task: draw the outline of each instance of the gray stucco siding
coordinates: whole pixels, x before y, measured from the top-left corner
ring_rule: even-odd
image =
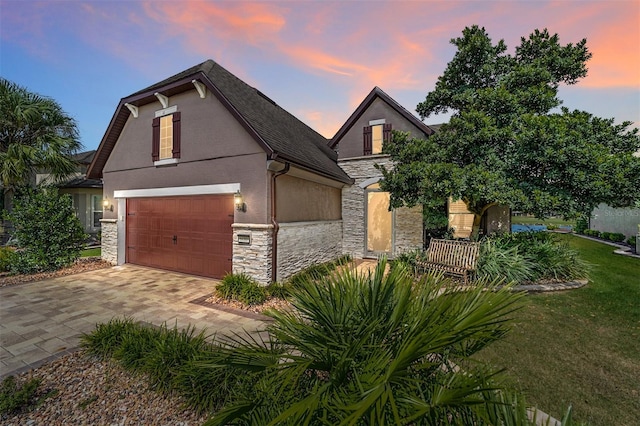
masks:
[[[393,130],[410,132],[415,137],[424,137],[423,131],[410,122],[380,98],[376,98],[362,115],[347,132],[340,141],[337,147],[339,159],[358,157],[363,156],[363,128],[369,125],[370,120],[385,119],[386,123],[391,123]]]
[[[158,167],[154,165],[151,154],[152,146],[152,121],[156,111],[162,109],[159,102],[140,106],[138,118],[130,116],[103,170],[104,196],[112,199],[114,190],[159,188],[234,183],[239,183],[247,206],[247,213],[236,212],[235,222],[254,223],[267,223],[269,216],[269,174],[266,169],[266,154],[258,144],[218,100],[209,93],[205,99],[201,99],[195,90],[170,97],[169,106],[175,105],[181,113],[181,154],[176,165]],[[105,218],[116,218],[118,213],[115,208],[113,212],[105,212]]]

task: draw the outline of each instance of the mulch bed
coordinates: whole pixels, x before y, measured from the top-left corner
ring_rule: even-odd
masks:
[[[70,275],[90,271],[112,267],[112,264],[97,257],[86,257],[84,258],[79,258],[73,265],[56,271],[36,273],[37,274],[26,274],[12,275],[6,272],[0,273],[0,287],[4,287],[14,285],[38,281]]]

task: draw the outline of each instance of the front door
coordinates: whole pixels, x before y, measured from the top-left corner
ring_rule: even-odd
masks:
[[[374,184],[367,187],[365,191],[366,203],[365,209],[366,231],[366,256],[377,256],[383,254],[389,255],[392,253],[393,237],[393,212],[389,210],[390,197],[389,193],[380,190],[379,184]]]

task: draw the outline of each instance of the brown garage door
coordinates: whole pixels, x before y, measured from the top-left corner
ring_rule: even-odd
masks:
[[[126,262],[134,264],[216,278],[221,278],[232,269],[232,228],[234,209],[233,195],[203,195],[201,196],[187,196],[127,199],[126,242]]]

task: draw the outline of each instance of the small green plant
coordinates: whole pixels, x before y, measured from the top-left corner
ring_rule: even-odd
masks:
[[[291,292],[291,288],[289,285],[282,283],[274,282],[266,287],[266,292],[268,297],[272,298],[287,299]]]
[[[625,235],[621,233],[609,233],[608,239],[611,241],[616,242],[620,242],[624,241],[625,237]]]
[[[12,247],[0,247],[0,272],[6,272],[11,269],[11,265],[14,260],[15,256],[16,256],[15,251]]]
[[[607,232],[601,232],[600,234],[600,238],[607,240],[610,240],[611,236],[611,233]]]
[[[2,382],[0,389],[0,414],[10,413],[27,408],[32,404],[36,403],[35,399],[37,390],[40,384],[40,380],[34,378],[27,381],[21,386],[18,385],[14,376],[7,376]]]
[[[628,238],[626,242],[631,246],[634,247],[636,246],[637,237],[636,236],[632,236]]]
[[[246,284],[254,281],[248,274],[244,273],[236,274],[232,273],[228,273],[223,279],[221,283],[215,288],[215,293],[220,297],[226,299],[238,299],[240,295],[242,289]]]
[[[265,287],[260,285],[254,281],[250,283],[245,283],[241,289],[240,294],[238,298],[239,301],[249,306],[254,305],[258,305],[264,303],[267,298],[267,292]]]

